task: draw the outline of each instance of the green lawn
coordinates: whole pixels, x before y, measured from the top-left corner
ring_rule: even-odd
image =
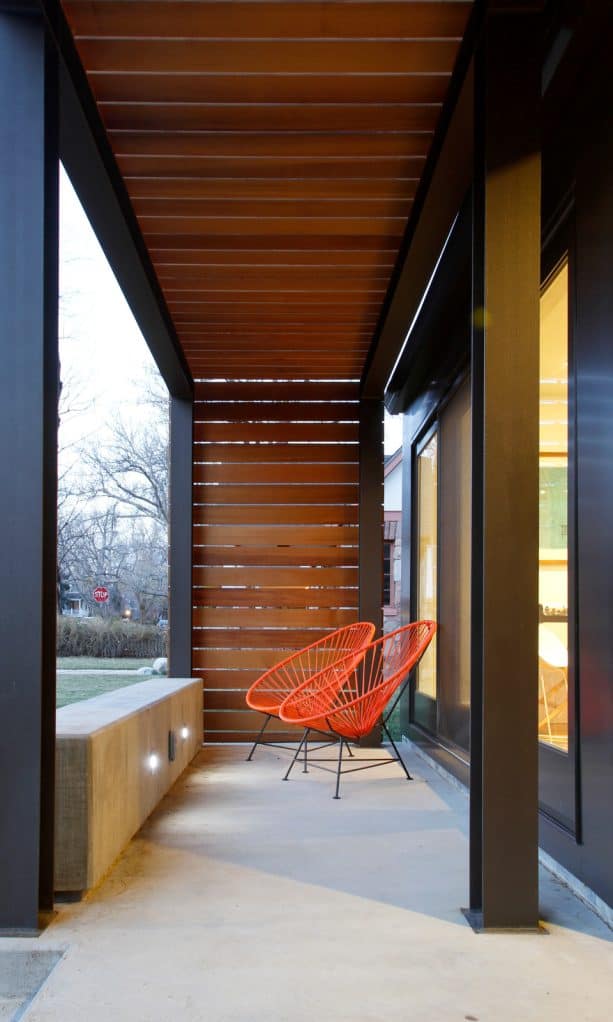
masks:
[[[138,669],[145,666],[151,667],[155,658],[99,658],[77,657],[61,657],[57,659],[58,671],[68,670],[80,672],[72,674],[58,673],[56,704],[57,708],[147,680],[147,676],[138,675]],[[119,671],[130,671],[130,674],[116,673]],[[90,673],[94,671],[103,671],[106,673]]]
[[[57,657],[57,669],[104,670],[136,670],[141,667],[146,666],[152,666],[154,658],[104,658],[82,657]]]
[[[120,675],[111,673],[94,675],[85,672],[81,674],[67,675],[58,675],[57,680],[56,707],[59,708],[63,706],[91,698],[98,695],[147,680],[147,676],[134,675]]]

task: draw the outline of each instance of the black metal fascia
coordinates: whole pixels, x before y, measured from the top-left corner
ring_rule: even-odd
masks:
[[[421,308],[415,319],[398,362],[385,393],[385,407],[391,414],[404,413],[423,391],[437,386],[443,377],[453,381],[462,365],[468,363],[470,350],[472,219],[472,195],[469,194],[455,222]]]
[[[60,56],[60,156],[105,254],[172,396],[188,400],[193,397],[193,381],[121,174],[118,168],[93,96],[59,0],[38,0],[47,28]]]

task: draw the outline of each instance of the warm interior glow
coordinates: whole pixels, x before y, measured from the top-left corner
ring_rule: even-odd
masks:
[[[438,437],[435,433],[418,455],[417,467],[418,499],[418,619],[437,620],[437,594],[438,516],[437,500],[438,478]],[[436,636],[435,636],[420,663],[417,675],[417,686],[420,692],[436,699]]]
[[[147,762],[149,769],[152,773],[158,769],[160,761],[158,755],[154,753],[149,755]]]
[[[568,263],[565,259],[543,288],[540,306],[540,411],[539,512],[539,739],[561,749],[568,751],[568,353]]]

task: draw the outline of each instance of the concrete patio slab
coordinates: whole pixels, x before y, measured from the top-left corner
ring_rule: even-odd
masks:
[[[61,906],[56,920],[37,941],[10,941],[10,947],[66,948],[66,954],[26,1015],[28,1022],[163,1022],[311,1022],[316,1018],[333,1022],[543,1022],[548,1019],[599,1022],[609,1018],[613,998],[612,931],[548,873],[542,873],[542,912],[548,935],[475,935],[460,912],[467,899],[466,797],[420,759],[409,757],[415,780],[407,783],[396,764],[346,776],[340,801],[333,801],[333,776],[320,771],[296,772],[287,784],[280,781],[288,753],[260,749],[252,763],[244,763],[244,748],[207,748],[170,792],[99,887],[81,903]]]

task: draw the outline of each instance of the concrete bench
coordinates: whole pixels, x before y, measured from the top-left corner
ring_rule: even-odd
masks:
[[[126,845],[197,753],[202,743],[202,683],[199,679],[151,679],[57,710],[55,873],[56,892],[82,893],[97,884]]]

